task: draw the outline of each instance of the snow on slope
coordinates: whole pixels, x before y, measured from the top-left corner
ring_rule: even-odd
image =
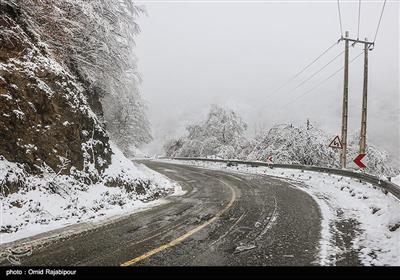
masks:
[[[25,182],[25,187],[16,193],[11,194],[5,197],[1,194],[1,208],[0,223],[1,227],[0,238],[0,244],[6,243],[33,235],[80,222],[91,221],[100,221],[114,215],[128,213],[132,213],[150,205],[155,205],[159,202],[153,200],[168,195],[179,195],[183,193],[179,185],[171,181],[162,175],[155,172],[143,165],[134,163],[126,158],[116,146],[111,145],[113,152],[111,165],[105,170],[102,181],[92,185],[82,184],[71,176],[48,173],[36,176],[24,174]],[[4,159],[0,161],[0,180],[2,175],[7,173],[7,169],[11,168],[18,171],[14,174],[23,174],[24,172],[18,165]],[[58,186],[58,191],[54,192],[49,185],[54,185]],[[136,189],[132,189],[132,185],[136,185]],[[151,199],[154,202],[148,203]]]
[[[368,183],[362,183],[355,179],[334,175],[324,174],[316,172],[284,169],[271,169],[267,167],[251,167],[243,165],[228,167],[223,163],[192,161],[173,161],[173,163],[189,164],[208,168],[223,169],[231,171],[275,176],[282,178],[295,187],[302,189],[311,195],[319,205],[323,219],[321,222],[320,265],[334,265],[341,260],[336,257],[346,252],[334,238],[342,230],[337,226],[342,222],[351,222],[358,233],[352,242],[352,249],[358,252],[358,257],[363,265],[400,265],[400,201],[390,194],[385,194],[378,188]]]
[[[398,185],[399,187],[400,185],[400,175],[396,175],[398,176],[392,178],[392,182]]]
[[[147,158],[151,157],[140,149],[134,146],[131,146],[129,150],[130,150],[129,157],[130,158],[134,158],[139,159]]]
[[[113,32],[100,27],[108,26],[109,17],[75,17],[85,12],[84,8],[99,7],[98,12],[108,5],[107,11],[118,9],[129,1],[110,6],[107,1],[98,1],[92,5],[86,1],[25,1],[0,1],[0,187],[1,191],[0,244],[66,225],[81,222],[98,220],[114,214],[134,211],[152,201],[170,194],[179,189],[173,182],[143,166],[132,164],[115,146],[111,147],[105,124],[97,115],[103,115],[99,96],[104,94],[112,83],[100,78],[106,73],[107,78],[111,78],[110,73],[117,73],[119,89],[124,86],[121,82],[121,73],[100,68],[92,63],[101,63],[115,69],[127,69],[125,55],[133,58],[130,51],[121,56],[122,44],[110,39],[111,52],[86,52],[104,38],[104,32],[111,36],[117,36],[113,27]],[[93,79],[106,84],[106,89],[90,83]],[[129,8],[118,16],[132,18]],[[96,73],[87,69],[83,72],[83,66],[99,69]],[[66,38],[66,27],[74,27]],[[87,56],[95,57],[95,61],[90,60]],[[89,30],[87,24],[78,24],[91,22]],[[133,93],[130,86],[126,92]],[[138,133],[134,134],[139,137],[146,137]],[[122,98],[121,93],[113,95]],[[105,56],[98,60],[100,53]],[[113,21],[117,26],[121,21]],[[110,56],[116,54],[114,61]],[[121,68],[118,61],[125,65]],[[78,44],[82,51],[77,51]],[[124,25],[117,28],[128,28]],[[143,119],[141,114],[137,120]],[[77,42],[76,35],[80,38]]]

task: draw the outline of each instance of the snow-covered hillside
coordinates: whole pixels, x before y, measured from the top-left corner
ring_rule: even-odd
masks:
[[[112,153],[108,141],[108,136],[105,126],[94,112],[88,101],[88,91],[84,84],[64,65],[57,61],[57,57],[47,50],[34,32],[34,27],[29,25],[19,13],[18,7],[2,3],[2,8],[0,14],[0,37],[1,41],[0,62],[0,161],[19,163],[20,168],[27,174],[39,174],[50,170],[57,174],[69,175],[88,181],[96,181],[98,177],[110,163]],[[4,177],[0,178],[0,185],[4,196],[17,191],[25,186],[23,175],[19,176],[20,181],[13,181],[8,178],[13,175],[3,170]]]
[[[19,164],[13,163],[4,159],[0,161],[0,179],[8,175],[9,180],[23,180],[23,186],[20,190],[5,197],[1,196],[0,237],[0,244],[8,242],[50,230],[81,222],[101,220],[117,214],[132,213],[138,209],[146,206],[148,202],[168,195],[181,193],[181,187],[160,174],[153,171],[143,165],[138,165],[127,159],[116,146],[112,145],[113,154],[111,163],[105,170],[99,182],[88,184],[68,175],[60,175],[48,170],[39,175],[27,174]]]
[[[144,114],[137,93],[129,99],[138,106],[131,108],[115,108],[131,126],[118,127],[125,132],[118,146],[110,144],[108,131],[111,122],[105,123],[100,97],[110,93],[116,101],[121,96],[121,103],[128,106],[122,91],[127,94],[132,91],[132,87],[107,92],[108,88],[95,81],[105,82],[112,87],[112,81],[101,79],[103,75],[118,74],[118,84],[121,88],[127,76],[116,73],[133,70],[132,60],[127,63],[125,56],[131,57],[131,50],[115,55],[117,45],[122,48],[132,42],[102,42],[101,40],[115,39],[115,33],[123,31],[111,28],[110,23],[119,24],[114,15],[134,18],[136,9],[130,1],[120,1],[115,5],[108,1],[39,1],[35,0],[21,1],[1,0],[0,5],[0,199],[1,205],[0,242],[6,242],[68,224],[92,220],[135,209],[145,203],[173,193],[177,185],[142,165],[135,164],[124,156],[119,148],[124,150],[130,145],[121,145],[122,142],[145,143],[149,137]],[[135,22],[118,26],[132,37],[138,30],[129,30]],[[144,123],[140,130],[129,130],[137,122]],[[128,137],[134,133],[136,140]],[[104,65],[115,68],[106,70]],[[87,13],[87,17],[76,16]],[[107,33],[105,39],[101,30]]]
[[[392,177],[392,182],[398,185],[399,187],[400,185],[400,175],[395,176],[393,179]]]

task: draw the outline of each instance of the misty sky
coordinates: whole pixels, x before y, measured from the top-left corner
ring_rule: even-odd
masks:
[[[139,61],[138,67],[143,79],[141,91],[148,105],[148,112],[155,140],[142,149],[150,153],[158,153],[165,140],[184,133],[185,125],[204,116],[212,103],[226,106],[238,112],[249,125],[248,134],[253,134],[256,127],[270,128],[274,123],[305,123],[307,117],[333,135],[340,134],[343,81],[343,70],[309,94],[302,95],[342,67],[344,58],[343,54],[321,72],[296,90],[292,90],[337,55],[345,48],[343,42],[335,46],[316,64],[279,92],[272,94],[278,88],[340,38],[340,29],[336,1],[292,2],[272,1],[217,2],[203,1],[190,2],[150,1],[136,1],[147,8],[148,16],[142,16],[138,21],[142,31],[138,37],[136,51]],[[367,140],[384,148],[395,157],[399,158],[399,2],[388,0],[376,42],[376,46],[369,56],[369,80]],[[363,55],[350,64],[349,99],[349,132],[357,132],[360,126],[363,65]],[[360,37],[373,39],[376,29],[383,1],[362,1],[361,12]],[[343,30],[349,30],[351,38],[357,36],[358,1],[341,1]],[[362,52],[362,45],[350,49],[350,60]]]

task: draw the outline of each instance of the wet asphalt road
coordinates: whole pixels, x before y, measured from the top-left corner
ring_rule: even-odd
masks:
[[[184,196],[167,198],[170,202],[130,216],[94,231],[84,233],[50,245],[36,251],[30,256],[21,259],[23,265],[144,265],[148,266],[227,265],[318,265],[318,247],[320,236],[320,213],[317,204],[310,196],[280,180],[264,176],[230,173],[167,163],[146,161],[147,166],[180,183],[187,192]]]

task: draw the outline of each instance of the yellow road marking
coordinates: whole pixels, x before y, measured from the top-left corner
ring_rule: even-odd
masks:
[[[172,247],[180,243],[192,235],[209,225],[215,221],[229,209],[233,204],[236,199],[236,192],[232,187],[221,180],[217,179],[219,181],[230,188],[232,195],[231,199],[227,205],[212,218],[207,221],[203,224],[193,229],[168,243],[144,253],[144,254],[133,259],[125,262],[120,265],[122,266],[127,266],[132,265],[140,261],[158,253],[164,250]]]

